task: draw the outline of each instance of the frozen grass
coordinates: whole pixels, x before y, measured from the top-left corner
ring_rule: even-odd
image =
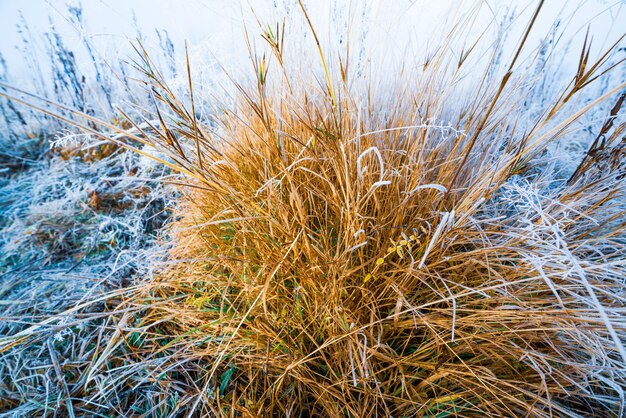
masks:
[[[620,43],[592,55],[588,38],[581,47],[578,71],[560,83],[544,49],[522,60],[525,35],[514,51],[501,51],[503,42],[478,44],[459,56],[450,45],[464,36],[463,25],[452,27],[444,42],[417,67],[407,66],[377,83],[371,74],[350,70],[351,55],[341,48],[325,51],[303,6],[301,10],[317,64],[295,62],[302,50],[287,56],[290,44],[283,25],[263,28],[264,52],[250,44],[254,82],[233,82],[236,91],[210,120],[196,116],[190,66],[188,93],[175,92],[139,46],[139,63],[155,106],[139,110],[144,119],[127,118],[133,130],[72,110],[77,124],[95,140],[111,140],[113,154],[76,170],[123,168],[125,159],[136,160],[125,148],[147,155],[185,176],[166,231],[174,243],[155,271],[133,281],[93,292],[87,284],[78,303],[56,306],[52,297],[40,313],[34,297],[9,303],[6,337],[1,339],[4,409],[25,415],[56,411],[62,415],[213,416],[623,416],[626,402],[626,283],[625,150],[623,112],[624,84],[616,56]],[[19,174],[5,185],[14,221],[2,226],[15,234],[3,250],[17,258],[24,248],[36,248],[53,263],[57,254],[87,256],[99,243],[97,232],[109,225],[116,242],[129,242],[134,251],[141,246],[141,207],[154,192],[123,181],[99,189],[110,175],[86,175],[95,184],[73,183],[67,169],[54,171],[47,181],[26,185],[32,175]],[[69,110],[13,90],[2,95],[57,116]],[[46,229],[47,218],[60,225],[86,207],[93,218],[76,228]],[[8,292],[27,292],[45,285],[20,273],[25,291],[17,284]],[[117,259],[123,254],[106,235],[103,260]],[[27,206],[10,188],[41,198]],[[60,178],[73,184],[67,193],[53,194]],[[579,128],[593,124],[592,135]],[[558,153],[569,150],[565,163]],[[58,167],[75,165],[70,158]]]
[[[89,359],[114,322],[117,314],[109,314],[118,302],[110,302],[109,291],[118,297],[140,277],[150,276],[150,262],[155,260],[164,247],[158,240],[157,233],[167,218],[172,192],[160,182],[169,173],[160,166],[111,144],[99,144],[88,138],[79,138],[79,142],[69,134],[53,148],[43,138],[26,141],[28,153],[16,155],[19,149],[15,147],[10,159],[5,160],[2,182],[0,208],[2,214],[0,251],[3,255],[0,266],[2,299],[0,323],[0,334],[4,336],[28,335],[20,349],[3,353],[0,368],[0,410],[10,411],[16,416],[32,416],[57,409],[57,404],[89,363]],[[83,408],[77,403],[77,413]]]

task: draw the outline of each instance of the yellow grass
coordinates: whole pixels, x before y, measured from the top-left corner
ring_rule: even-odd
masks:
[[[471,71],[485,74],[469,93],[458,87],[465,66],[443,47],[414,76],[414,83],[399,83],[384,95],[368,90],[368,79],[355,78],[341,66],[333,73],[321,48],[323,79],[316,72],[291,74],[284,59],[279,27],[263,34],[273,60],[252,53],[257,81],[252,89],[240,83],[234,106],[217,116],[217,128],[197,118],[191,106],[175,95],[142,54],[144,71],[161,109],[152,114],[161,123],[136,135],[170,157],[168,164],[186,174],[191,188],[184,187],[170,231],[175,241],[168,265],[119,305],[140,312],[118,327],[119,333],[100,352],[91,369],[99,369],[116,356],[114,347],[131,347],[125,362],[157,362],[152,378],[162,404],[173,391],[179,395],[173,413],[224,416],[574,416],[581,415],[616,416],[623,413],[626,367],[624,307],[624,233],[622,169],[619,164],[598,173],[590,156],[574,178],[549,188],[533,181],[544,167],[541,153],[587,111],[622,90],[623,84],[597,97],[582,111],[565,105],[607,66],[606,56],[580,66],[575,78],[535,121],[524,121],[518,93],[533,78],[514,65],[527,37],[523,37],[514,58],[490,79],[493,61]],[[616,136],[594,155],[615,153]],[[589,60],[586,40],[580,60]]]

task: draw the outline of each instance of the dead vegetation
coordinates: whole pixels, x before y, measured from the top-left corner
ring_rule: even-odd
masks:
[[[132,121],[132,132],[75,112],[111,131],[114,144],[146,154],[151,151],[121,140],[121,136],[161,152],[157,160],[187,176],[168,231],[176,243],[153,278],[102,297],[102,337],[85,339],[79,354],[63,356],[81,359],[80,368],[59,360],[55,350],[48,347],[59,383],[56,402],[69,414],[85,411],[143,416],[623,416],[626,381],[625,234],[623,144],[624,125],[619,113],[625,85],[622,81],[580,105],[576,100],[599,76],[609,76],[617,43],[590,60],[590,44],[585,40],[577,73],[534,119],[528,120],[520,103],[520,90],[536,88],[537,76],[516,63],[541,7],[541,1],[510,61],[498,64],[500,43],[487,47],[490,59],[472,62],[472,48],[461,61],[443,45],[413,75],[412,81],[377,91],[366,76],[355,76],[344,59],[335,64],[321,46],[304,6],[300,4],[320,58],[319,72],[291,70],[285,56],[284,25],[262,30],[268,53],[260,56],[249,42],[256,80],[251,85],[234,82],[238,92],[233,105],[209,123],[195,116],[191,70],[188,64],[189,101],[174,93],[140,46],[140,63],[156,104],[143,121]],[[548,148],[569,136],[571,126],[609,99],[616,103],[580,165],[564,177],[550,171]],[[35,325],[0,339],[0,351],[9,359],[39,336]],[[40,392],[17,394],[17,387],[3,384],[14,406],[26,399],[49,399]],[[88,205],[95,209],[108,206],[109,198],[96,192]],[[477,76],[470,92],[462,82],[469,72]],[[105,139],[105,135],[84,124],[83,129]],[[53,102],[43,110],[54,115]],[[78,350],[75,342],[64,350]]]

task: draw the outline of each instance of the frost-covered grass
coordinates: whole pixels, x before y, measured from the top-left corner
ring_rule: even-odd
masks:
[[[3,159],[0,208],[2,219],[0,226],[0,242],[1,305],[0,332],[3,336],[31,335],[19,348],[3,354],[0,369],[0,409],[22,416],[40,415],[42,404],[56,410],[60,390],[68,390],[55,384],[62,378],[70,380],[84,372],[89,356],[107,334],[116,314],[109,314],[118,302],[109,303],[109,292],[116,292],[117,298],[140,278],[150,274],[151,264],[163,251],[165,243],[159,236],[159,230],[167,219],[174,192],[161,182],[168,176],[168,170],[124,149],[84,138],[78,143],[65,135],[66,144],[57,143],[51,150],[49,141],[39,138],[24,142],[25,148],[13,147],[10,158]],[[52,323],[47,323],[51,318],[58,318]]]
[[[0,348],[0,408],[13,415],[135,416],[623,416],[626,403],[626,264],[624,76],[621,43],[596,50],[588,37],[575,48],[558,49],[559,25],[555,25],[539,48],[528,53],[525,34],[534,31],[534,14],[513,47],[504,41],[505,32],[468,41],[466,29],[479,10],[472,10],[447,31],[442,43],[390,70],[368,67],[358,40],[339,45],[322,43],[303,4],[289,23],[255,27],[258,45],[246,29],[253,77],[218,86],[229,96],[198,97],[189,61],[173,83],[160,73],[148,53],[138,44],[138,66],[150,102],[135,101],[111,119],[30,96],[5,84],[3,97],[59,117],[88,136],[63,135],[49,152],[48,143],[36,138],[2,162],[3,296]],[[560,54],[575,54],[579,64],[570,75],[558,69]],[[294,36],[288,25],[307,27],[305,38]]]

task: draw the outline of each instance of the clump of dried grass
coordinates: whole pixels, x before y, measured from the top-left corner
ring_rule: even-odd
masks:
[[[291,79],[282,59],[282,34],[279,28],[263,33],[283,73],[270,83],[267,60],[253,55],[257,84],[255,92],[243,88],[235,111],[223,115],[215,132],[204,131],[152,72],[147,73],[180,124],[166,126],[157,139],[198,182],[181,203],[172,260],[179,260],[142,290],[149,303],[139,325],[147,336],[156,324],[167,340],[146,338],[140,349],[143,356],[165,355],[172,369],[192,361],[206,366],[187,370],[199,393],[180,409],[223,415],[397,416],[451,414],[530,415],[621,414],[624,401],[624,241],[622,167],[613,165],[603,168],[600,180],[588,181],[579,173],[591,171],[588,157],[570,180],[548,190],[513,181],[541,164],[537,156],[583,113],[563,114],[566,103],[604,69],[605,58],[588,63],[588,44],[584,46],[578,73],[566,89],[530,127],[517,130],[516,93],[525,80],[513,72],[516,56],[494,85],[481,85],[461,107],[445,106],[453,95],[457,71],[450,72],[445,52],[438,52],[422,71],[414,88],[361,102],[358,84],[342,71],[335,79],[320,50],[324,81],[319,84]],[[171,139],[187,137],[187,151]],[[453,122],[443,126],[429,121],[445,119]]]
[[[149,144],[168,156],[160,160],[186,174],[189,181],[177,209],[177,220],[170,227],[176,243],[168,263],[154,280],[144,284],[116,308],[124,313],[116,332],[91,363],[80,382],[82,389],[97,387],[96,374],[118,372],[92,399],[104,399],[107,393],[124,393],[123,404],[147,415],[207,414],[219,416],[469,416],[538,416],[623,415],[626,374],[624,283],[625,271],[624,165],[618,144],[625,125],[601,128],[606,138],[598,140],[569,180],[544,173],[547,147],[570,134],[568,129],[589,111],[625,87],[624,83],[594,99],[579,110],[569,104],[609,67],[611,47],[596,62],[589,59],[589,43],[585,40],[577,73],[561,93],[532,120],[524,119],[519,93],[537,80],[516,66],[526,35],[508,65],[497,67],[498,46],[470,91],[462,81],[471,50],[460,59],[441,47],[413,77],[411,86],[401,83],[382,93],[368,88],[371,80],[355,77],[342,59],[334,67],[318,42],[322,75],[292,73],[284,57],[284,27],[263,31],[276,71],[269,72],[270,60],[251,51],[256,79],[254,88],[239,84],[234,107],[206,123],[196,117],[190,80],[190,105],[173,93],[142,51],[142,65],[157,103],[151,123],[126,137]],[[151,382],[153,395],[140,406],[132,388]],[[153,373],[133,380],[132,372],[138,363],[149,364]],[[616,104],[609,118],[615,122],[620,109]]]

